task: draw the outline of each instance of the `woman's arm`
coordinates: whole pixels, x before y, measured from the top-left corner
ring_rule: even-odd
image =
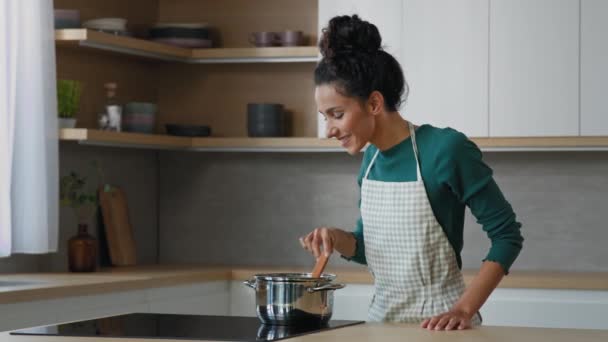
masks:
[[[460,202],[468,206],[482,228],[486,233],[491,242],[491,246],[477,275],[450,311],[425,321],[422,326],[428,329],[442,330],[461,329],[470,326],[471,319],[481,307],[509,269],[522,248],[523,238],[520,231],[521,224],[516,220],[516,216],[512,208],[493,178],[491,168],[483,161],[481,152],[476,145],[459,132],[453,135],[446,146],[445,155],[438,164],[438,176]]]
[[[426,320],[422,323],[421,327],[431,330],[443,330],[464,329],[470,327],[470,321],[482,306],[493,291],[502,279],[505,272],[501,265],[495,262],[489,261],[485,261],[482,265],[478,274],[469,285],[459,300],[450,311],[443,314]]]

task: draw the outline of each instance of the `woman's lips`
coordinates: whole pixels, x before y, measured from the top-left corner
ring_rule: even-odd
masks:
[[[341,142],[341,146],[344,147],[347,145],[350,140],[351,135],[349,135],[339,138],[340,142]]]

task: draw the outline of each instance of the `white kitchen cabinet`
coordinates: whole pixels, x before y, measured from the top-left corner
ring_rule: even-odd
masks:
[[[581,125],[581,135],[585,136],[596,135],[608,135],[608,107],[606,103],[606,97],[608,74],[608,0],[581,0]]]
[[[510,326],[560,328],[602,329],[608,329],[605,323],[605,314],[608,310],[608,291],[567,290],[499,288],[494,291],[481,310],[484,325],[497,326]],[[349,320],[366,320],[368,310],[373,294],[373,284],[347,284],[346,288],[334,291],[334,310],[332,319]],[[237,316],[255,316],[255,294],[253,290],[243,286],[241,282],[233,281],[230,290],[230,314]]]
[[[321,30],[327,26],[331,18],[338,15],[351,15],[355,14],[359,15],[362,19],[370,22],[377,26],[382,39],[382,45],[385,50],[393,55],[399,60],[401,55],[402,49],[401,29],[402,21],[401,17],[403,4],[402,0],[319,0],[318,5],[318,27],[319,37],[321,37]],[[325,130],[325,122],[322,115],[318,113],[318,137],[326,137]]]
[[[578,82],[579,78],[579,0],[490,0],[489,95],[489,136],[574,136],[579,134]]]
[[[482,308],[481,312],[485,325],[500,326],[514,326],[556,328],[593,329],[608,329],[605,316],[608,311],[608,291],[562,290],[534,289],[512,289],[500,288],[495,290]]]
[[[68,322],[122,314],[134,312],[148,312],[149,306],[146,300],[145,290],[136,290],[114,293],[34,301],[0,305],[0,331],[7,331],[36,326],[55,324],[61,322]]]
[[[403,116],[417,124],[428,123],[438,127],[452,127],[470,136],[479,137],[488,137],[488,10],[489,0],[404,0],[402,27],[402,55],[401,64],[410,87],[410,95],[402,111]]]
[[[251,288],[244,285],[242,281],[232,281],[230,288],[230,315],[235,316],[256,316],[256,310],[255,291]]]
[[[401,26],[402,0],[319,0],[318,9],[318,15],[319,37],[321,37],[321,30],[328,25],[330,19],[335,16],[340,15],[351,15],[355,14],[359,15],[362,19],[370,22],[377,26],[382,38],[382,44],[386,51],[394,55],[400,55],[402,46],[401,33]]]
[[[6,331],[38,326],[83,320],[132,313],[142,312],[211,315],[229,315],[230,294],[228,281],[216,281],[182,285],[119,292],[104,294],[72,297],[48,300],[43,300],[0,305],[0,331]]]
[[[229,315],[229,283],[226,281],[217,281],[215,282],[210,282],[151,289],[147,290],[146,295],[147,302],[149,305],[149,312],[157,313],[180,314],[205,315]]]

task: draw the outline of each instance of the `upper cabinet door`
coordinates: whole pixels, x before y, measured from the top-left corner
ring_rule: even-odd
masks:
[[[401,62],[407,80],[410,86],[410,95],[402,111],[405,117],[417,124],[428,123],[440,127],[450,126],[470,136],[481,137],[488,136],[488,0],[404,0],[403,18],[403,58]]]
[[[607,95],[608,87],[605,83],[608,79],[608,0],[582,0],[581,5],[581,135],[608,135],[608,114]]]
[[[490,106],[489,110],[490,136],[573,136],[579,134],[579,9],[579,0],[490,0],[490,60],[489,90]]]
[[[328,25],[329,20],[333,17],[339,15],[351,15],[356,14],[362,19],[368,21],[377,26],[382,37],[382,44],[385,50],[393,55],[397,58],[401,53],[401,26],[402,0],[319,0],[318,10],[319,10],[318,22],[319,30],[319,38],[321,30]]]

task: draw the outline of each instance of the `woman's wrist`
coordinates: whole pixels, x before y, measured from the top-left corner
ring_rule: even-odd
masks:
[[[349,258],[355,255],[356,244],[356,240],[352,234],[341,229],[337,228],[331,228],[330,231],[334,244],[335,250],[343,256]]]
[[[456,303],[452,309],[451,311],[456,312],[464,316],[466,319],[471,320],[474,316],[476,313],[476,311],[472,309],[468,306],[463,304],[457,303]]]

